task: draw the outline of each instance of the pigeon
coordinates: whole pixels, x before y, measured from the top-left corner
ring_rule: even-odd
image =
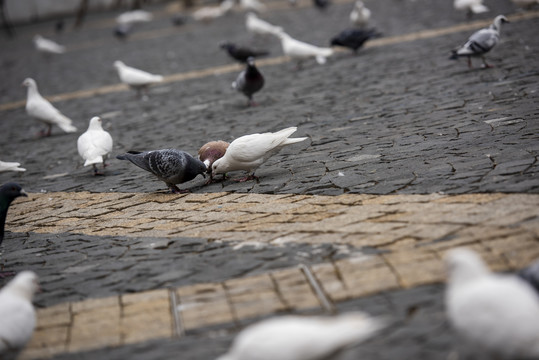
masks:
[[[212,174],[226,173],[230,171],[240,170],[244,170],[250,173],[247,177],[237,180],[240,181],[245,181],[259,178],[254,175],[255,170],[273,155],[280,151],[285,146],[306,140],[308,137],[296,138],[289,138],[289,136],[297,130],[297,127],[290,127],[274,133],[268,132],[267,133],[246,135],[236,139],[230,144],[223,157],[215,161],[212,166]]]
[[[46,54],[62,54],[66,52],[66,50],[65,46],[60,45],[53,41],[45,38],[40,35],[35,35],[33,39],[34,44],[36,49],[40,52]]]
[[[233,342],[227,354],[221,356],[216,360],[319,360],[328,359],[350,346],[358,344],[372,337],[386,326],[386,320],[371,317],[364,313],[358,312],[351,312],[332,317],[314,316],[309,317],[291,315],[272,318],[253,324],[240,332]]]
[[[48,127],[46,132],[41,131],[41,135],[46,136],[51,136],[52,125],[58,125],[64,132],[69,133],[76,132],[77,128],[72,125],[72,120],[65,116],[47,100],[41,96],[38,90],[36,82],[32,78],[28,78],[23,81],[22,85],[28,88],[27,94],[26,111],[29,115],[45,123]]]
[[[64,19],[60,19],[56,21],[54,27],[55,33],[61,33],[63,32],[65,27],[65,23]]]
[[[502,15],[498,15],[490,26],[477,31],[473,34],[470,37],[466,43],[460,47],[452,51],[452,55],[449,59],[455,60],[462,56],[468,56],[468,65],[470,69],[472,67],[471,58],[472,56],[476,57],[480,55],[486,68],[493,67],[487,63],[483,55],[488,52],[499,42],[500,34],[501,24],[508,22],[507,18]]]
[[[184,15],[180,13],[179,13],[172,15],[171,21],[174,26],[181,26],[185,25],[187,21],[187,17]]]
[[[349,29],[343,31],[331,39],[330,46],[340,46],[352,49],[355,54],[363,45],[367,41],[373,38],[380,36],[374,29],[367,30],[359,29]]]
[[[267,6],[258,0],[239,0],[240,7],[245,10],[250,11],[254,11],[259,13],[267,11]]]
[[[326,64],[326,58],[330,56],[334,53],[333,49],[329,48],[325,48],[319,47],[297,40],[293,38],[285,32],[281,31],[275,35],[280,38],[282,47],[284,54],[288,56],[293,59],[297,59],[298,68],[301,67],[302,61],[313,56],[316,60],[318,64]]]
[[[213,182],[213,175],[211,171],[213,163],[219,158],[223,157],[230,143],[220,140],[218,141],[212,141],[205,144],[199,149],[198,154],[198,159],[204,163],[210,176],[208,183]],[[223,179],[225,178],[225,174],[223,174]]]
[[[261,90],[264,85],[264,78],[256,67],[254,61],[253,57],[248,58],[246,68],[240,73],[236,79],[232,84],[232,88],[238,91],[243,93],[248,99],[248,105],[252,106],[256,105],[253,99],[253,94]]]
[[[22,189],[20,185],[12,182],[8,182],[0,187],[0,245],[4,238],[5,223],[8,209],[13,200],[21,196],[28,197],[27,193]]]
[[[539,259],[537,259],[534,263],[518,272],[518,276],[519,276],[533,286],[538,293],[539,293]]]
[[[367,8],[366,8],[364,4],[361,0],[357,0],[355,3],[353,8],[350,14],[350,21],[354,27],[364,28],[367,27],[371,16],[371,11]]]
[[[262,50],[255,50],[245,47],[238,46],[233,43],[229,42],[225,42],[220,45],[222,49],[226,50],[229,55],[234,59],[242,63],[246,63],[248,58],[250,57],[257,58],[255,57],[268,56],[269,52]]]
[[[203,21],[208,22],[220,17],[230,12],[234,5],[234,0],[224,0],[219,6],[207,7],[203,7],[199,9],[192,13],[193,19],[197,21]]]
[[[23,172],[27,170],[24,168],[19,167],[21,164],[17,162],[6,162],[0,161],[0,172],[11,171],[19,172]]]
[[[161,150],[157,150],[141,152],[135,151],[130,151],[115,158],[122,160],[128,160],[137,166],[152,173],[159,179],[165,182],[173,193],[180,193],[187,192],[179,189],[175,184],[180,184],[192,180],[199,174],[205,176],[207,169],[205,164],[184,151],[173,149],[165,149]]]
[[[491,273],[478,255],[470,249],[458,248],[448,251],[445,260],[448,271],[448,283],[445,295],[446,311],[449,321],[461,337],[494,358],[509,359],[539,359],[539,298],[532,287],[522,279],[514,275]]]
[[[132,25],[128,23],[122,23],[116,25],[113,32],[114,36],[121,40],[125,40],[129,36],[132,31]]]
[[[32,301],[35,293],[39,288],[37,275],[31,271],[24,271],[19,273],[8,283],[0,290],[0,325],[0,359],[15,359],[20,352],[30,340],[33,334],[36,323],[36,316],[34,307]]]
[[[77,141],[77,147],[79,155],[85,160],[84,166],[93,165],[94,175],[104,175],[98,171],[96,164],[102,163],[104,168],[107,166],[105,161],[108,155],[112,151],[113,143],[111,135],[102,128],[102,119],[96,116],[91,119],[89,125],[88,130],[81,135],[80,136]]]
[[[126,65],[121,61],[115,61],[114,65],[118,72],[121,81],[137,91],[137,94],[140,98],[141,90],[148,91],[149,85],[163,81],[163,75],[155,75],[142,70],[137,69]]]
[[[475,14],[487,12],[490,10],[483,4],[483,0],[454,0],[454,4],[453,2],[454,8],[458,11],[465,11],[467,12],[467,16],[470,17],[474,14]]]
[[[246,16],[246,29],[251,33],[255,35],[265,36],[268,35],[276,35],[283,31],[283,27],[275,26],[261,19],[253,12],[249,12]]]
[[[131,24],[151,21],[153,19],[153,15],[150,12],[142,10],[131,10],[133,11],[128,11],[123,13],[119,15],[116,19],[117,24]]]
[[[230,143],[220,140],[218,141],[212,141],[205,144],[199,149],[198,154],[198,159],[203,162],[206,166],[208,170],[211,170],[212,164],[219,158],[223,157]]]

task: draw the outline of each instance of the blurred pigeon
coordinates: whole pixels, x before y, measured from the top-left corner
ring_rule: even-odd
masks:
[[[254,61],[253,57],[248,58],[246,68],[240,73],[236,79],[232,84],[232,88],[238,91],[243,93],[248,99],[248,105],[252,106],[256,105],[253,100],[253,94],[261,90],[264,85],[264,78],[256,67]]]
[[[333,49],[329,48],[324,48],[315,46],[295,39],[286,33],[281,31],[276,36],[280,38],[282,47],[284,54],[297,61],[298,68],[301,67],[301,63],[307,58],[314,57],[319,64],[325,64],[327,60],[326,58],[330,56],[334,53]]]
[[[254,11],[259,13],[264,12],[267,10],[267,6],[258,0],[239,0],[240,7],[245,10],[250,11]]]
[[[20,196],[26,197],[27,193],[22,189],[20,185],[10,182],[5,184],[0,187],[0,245],[4,238],[5,223],[8,210],[10,205],[14,199]],[[1,340],[0,345],[1,347]]]
[[[98,171],[96,164],[102,163],[104,168],[107,166],[105,161],[108,155],[112,151],[113,143],[111,135],[102,128],[102,120],[98,117],[93,117],[90,121],[88,130],[79,137],[77,141],[77,147],[79,155],[85,160],[84,166],[93,165],[94,175],[104,175]]]
[[[477,348],[495,358],[506,359],[539,359],[539,298],[532,287],[520,278],[514,275],[496,274],[491,273],[478,255],[470,249],[458,248],[449,251],[446,257],[446,261],[449,277],[445,297],[447,317],[458,333]]]
[[[63,32],[65,26],[65,22],[64,19],[60,19],[55,22],[55,31],[56,33],[60,33]]]
[[[255,35],[265,36],[268,35],[275,35],[275,36],[279,33],[283,31],[283,27],[275,26],[261,19],[254,13],[251,12],[246,14],[246,27],[249,32]]]
[[[230,12],[234,5],[234,0],[224,0],[219,6],[203,7],[199,9],[192,13],[193,19],[197,21],[211,21],[224,15]]]
[[[278,152],[285,146],[306,140],[308,137],[296,138],[289,138],[289,136],[297,130],[297,127],[290,127],[274,133],[269,132],[267,133],[246,135],[236,139],[230,144],[223,157],[215,161],[212,166],[212,174],[226,173],[230,171],[240,170],[244,170],[250,173],[247,177],[243,178],[237,181],[245,181],[258,178],[254,175],[254,171],[267,160],[272,156]]]
[[[131,24],[125,23],[121,23],[123,24],[117,24],[115,27],[113,32],[114,36],[121,40],[125,40],[130,34],[133,28]]]
[[[149,85],[163,81],[163,75],[155,75],[142,70],[137,69],[126,65],[121,61],[115,61],[114,66],[117,70],[121,81],[137,91],[137,95],[140,96],[141,94],[141,90],[148,91]]]
[[[312,0],[314,6],[319,9],[322,10],[324,10],[332,3],[328,0]]]
[[[180,26],[184,25],[187,21],[187,17],[184,15],[180,13],[178,13],[174,15],[173,16],[171,19],[173,25],[176,26]]]
[[[331,40],[331,46],[340,46],[352,49],[356,53],[363,45],[367,41],[373,38],[380,36],[380,34],[374,29],[365,30],[361,29],[349,29],[343,31],[336,36]]]
[[[537,292],[539,292],[539,259],[537,259],[534,263],[518,272],[518,274],[521,278],[525,280],[534,287]]]
[[[173,193],[179,193],[186,192],[179,189],[175,184],[180,184],[192,180],[199,174],[205,176],[207,169],[205,164],[184,151],[173,149],[165,149],[142,152],[134,151],[130,151],[115,158],[122,160],[128,160],[139,167],[154,174],[159,179],[165,182]]]
[[[477,31],[473,34],[470,37],[466,43],[460,47],[452,51],[452,55],[449,59],[455,60],[462,56],[468,56],[468,66],[472,68],[471,57],[475,57],[480,56],[482,59],[485,67],[493,67],[487,63],[483,55],[488,52],[499,42],[500,34],[501,24],[509,21],[502,15],[498,15],[490,26]]]
[[[25,168],[21,168],[19,167],[21,164],[17,162],[6,162],[0,161],[0,172],[10,171],[23,172],[27,170]]]
[[[53,41],[45,38],[40,35],[35,35],[33,39],[34,44],[36,49],[40,52],[46,54],[61,54],[65,53],[66,49],[65,46],[60,45]]]
[[[32,301],[35,293],[39,288],[37,275],[31,271],[24,271],[19,273],[8,283],[0,290],[0,325],[0,359],[15,359],[31,338],[36,324],[36,315]]]
[[[513,3],[518,6],[523,8],[528,9],[532,8],[534,5],[539,4],[539,0],[512,0]]]
[[[128,11],[121,14],[116,18],[116,22],[119,24],[131,24],[143,22],[148,22],[152,20],[153,19],[153,15],[149,12],[144,10],[131,10],[133,11]]]
[[[272,318],[253,324],[240,332],[233,342],[227,354],[221,356],[216,360],[316,360],[329,359],[347,347],[358,344],[373,336],[387,325],[384,320],[373,318],[364,313],[358,312],[351,312],[332,317],[314,316],[310,317],[294,316],[290,315]]]
[[[238,46],[233,43],[229,42],[225,42],[220,45],[221,49],[225,49],[230,56],[231,57],[239,62],[246,63],[248,58],[250,57],[257,58],[255,57],[268,56],[269,52],[262,50],[254,50],[246,47],[242,47]]]
[[[357,0],[355,3],[351,13],[350,14],[350,21],[354,27],[364,28],[368,25],[371,15],[371,11],[367,8],[366,8],[364,4],[361,0]]]
[[[198,159],[204,163],[207,167],[207,171],[210,175],[210,179],[208,181],[210,184],[213,180],[213,175],[211,171],[213,163],[219,158],[223,157],[230,143],[220,140],[218,141],[212,141],[205,144],[199,149],[198,154]],[[225,175],[224,173],[223,179]]]
[[[47,131],[42,131],[41,135],[46,136],[50,136],[51,134],[52,125],[57,125],[65,132],[69,133],[76,132],[77,128],[72,125],[72,120],[66,117],[47,100],[41,96],[38,90],[36,82],[32,78],[28,78],[23,81],[22,85],[28,88],[27,94],[26,111],[29,115],[45,123],[48,127]]]
[[[453,4],[455,9],[459,11],[465,11],[467,12],[467,16],[470,17],[474,14],[475,14],[487,12],[490,10],[483,4],[483,0],[454,0]]]

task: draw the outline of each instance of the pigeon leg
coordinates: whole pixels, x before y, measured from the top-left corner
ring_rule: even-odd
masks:
[[[97,168],[96,164],[92,164],[93,166],[94,176],[103,176],[104,174],[103,172],[99,172],[98,168]]]
[[[468,66],[470,69],[473,68],[471,60],[471,58],[472,57],[468,56]]]
[[[176,194],[189,193],[189,190],[183,190],[179,189],[176,185],[168,183],[167,184],[171,192],[172,193]]]
[[[494,66],[490,64],[487,63],[484,57],[482,57],[483,65],[484,63],[484,68],[493,68]]]
[[[250,98],[249,96],[248,105],[248,106],[253,107],[255,107],[259,105],[253,100],[252,95]]]

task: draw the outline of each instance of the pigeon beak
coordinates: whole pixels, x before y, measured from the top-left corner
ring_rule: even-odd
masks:
[[[28,197],[28,195],[23,188],[22,190],[21,188],[20,192],[20,196]]]

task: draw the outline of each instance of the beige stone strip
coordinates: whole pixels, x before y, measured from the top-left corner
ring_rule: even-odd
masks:
[[[470,31],[487,26],[493,21],[489,20],[480,20],[443,28],[428,30],[424,30],[408,34],[394,36],[376,39],[369,42],[364,46],[367,48],[385,46],[441,36],[464,31]],[[179,82],[194,79],[240,71],[241,66],[237,64],[231,64],[181,73],[172,74],[164,77],[163,83]],[[51,102],[55,102],[92,97],[112,93],[126,91],[130,90],[126,84],[115,84],[92,89],[82,90],[54,95],[45,97]],[[289,57],[283,56],[257,60],[257,66],[261,67],[281,64],[290,61]],[[539,17],[539,11],[529,11],[531,12],[520,13],[509,15],[508,19],[513,22],[531,19]],[[176,34],[175,29],[166,29],[149,33],[136,35],[140,38],[152,38]],[[7,103],[0,104],[0,111],[4,111],[16,109],[25,106],[26,100],[21,100]],[[92,42],[91,44],[79,45],[80,48],[92,47],[99,44]]]

